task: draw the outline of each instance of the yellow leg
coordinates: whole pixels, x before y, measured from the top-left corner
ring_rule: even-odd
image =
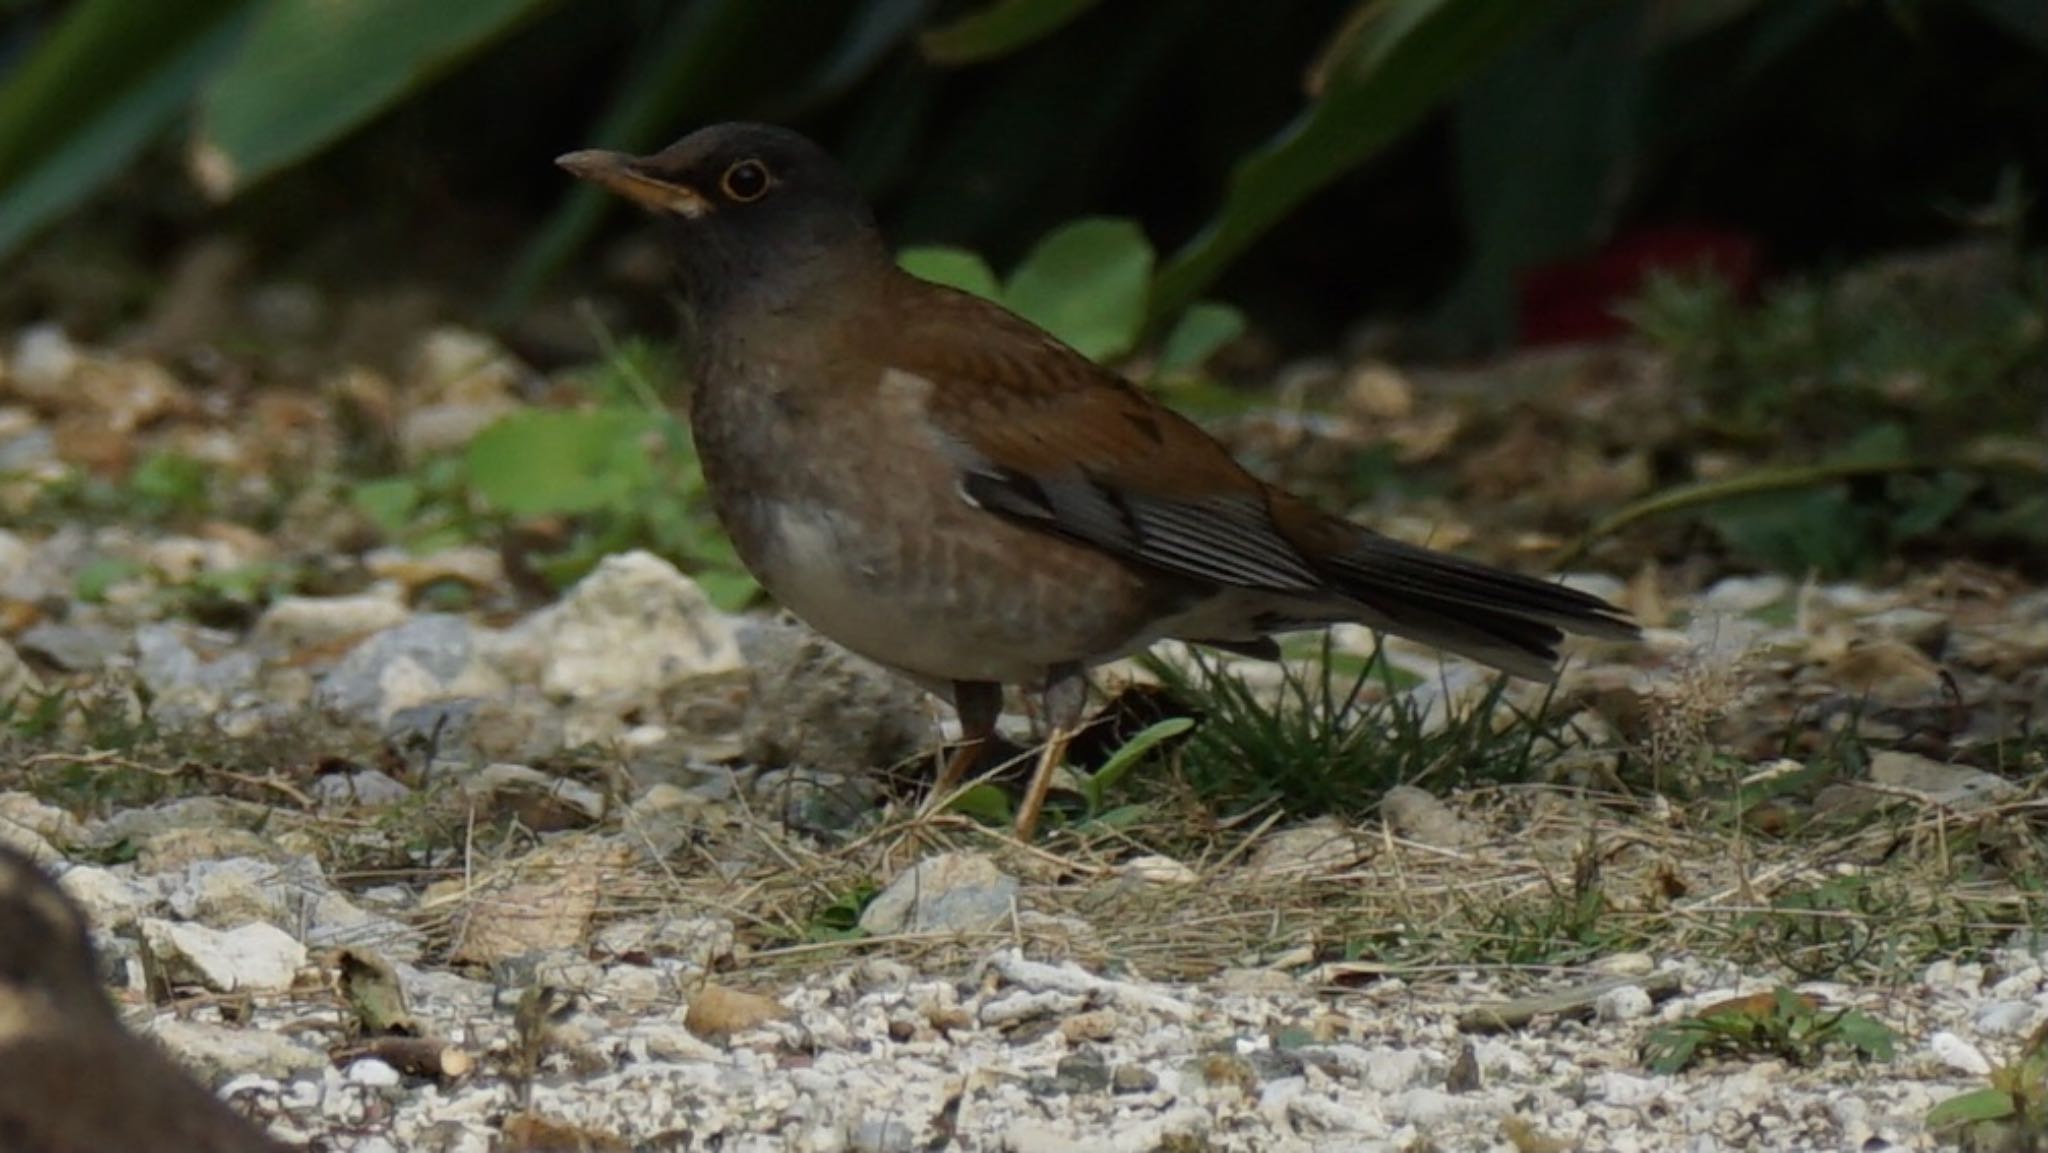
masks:
[[[1074,735],[1074,730],[1066,727],[1053,727],[1037,761],[1027,789],[1019,803],[1015,820],[1014,830],[1018,840],[1029,841],[1034,833],[1055,774],[1063,762],[1067,747]]]

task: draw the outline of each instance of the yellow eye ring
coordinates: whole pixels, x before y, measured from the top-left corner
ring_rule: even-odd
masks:
[[[721,190],[734,203],[747,203],[758,199],[767,192],[772,182],[766,166],[756,159],[747,159],[736,162],[727,169],[721,178]]]

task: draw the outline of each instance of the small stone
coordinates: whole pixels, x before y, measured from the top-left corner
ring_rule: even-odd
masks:
[[[1093,1041],[1107,1041],[1116,1034],[1117,1018],[1113,1012],[1106,1010],[1095,1010],[1069,1017],[1060,1023],[1059,1032],[1070,1045]]]
[[[1966,766],[1945,764],[1918,754],[1896,750],[1880,750],[1870,757],[1869,776],[1874,783],[1917,794],[1928,803],[1961,812],[1977,811],[2007,802],[2018,795],[2019,787],[1999,776]]]
[[[1974,1011],[1974,1023],[1977,1030],[1986,1036],[2021,1036],[2030,1032],[2034,1026],[2038,1010],[2032,1002],[2001,1000],[1988,1002],[1977,1006]]]
[[[142,939],[168,982],[195,984],[215,992],[282,991],[290,987],[296,973],[307,961],[306,949],[298,941],[270,924],[253,923],[225,932],[198,925],[145,918],[141,923]]]
[[[361,1058],[350,1064],[346,1072],[346,1078],[351,1084],[380,1089],[397,1087],[402,1081],[398,1071],[383,1060],[372,1058]]]
[[[665,689],[693,678],[741,671],[744,667],[730,622],[714,607],[697,584],[666,561],[645,551],[611,555],[560,599],[523,626],[543,648],[540,688],[554,699],[572,701],[610,697],[655,699]]]
[[[1745,615],[1763,610],[1783,601],[1793,593],[1793,583],[1782,575],[1766,575],[1728,577],[1714,584],[1698,598],[1699,608],[1710,612]]]
[[[1169,886],[1199,883],[1200,875],[1183,862],[1161,855],[1152,854],[1136,857],[1124,863],[1117,870],[1119,876],[1140,884],[1156,886]]]
[[[891,1119],[865,1119],[855,1126],[848,1147],[853,1153],[910,1153],[920,1147],[911,1128],[902,1122]]]
[[[320,682],[313,697],[316,705],[339,720],[381,725],[399,710],[437,700],[490,695],[503,690],[503,681],[479,660],[473,627],[464,618],[443,614],[419,614],[394,627],[375,634],[351,650]]]
[[[1928,1045],[1930,1053],[1944,1066],[1967,1076],[1987,1076],[1994,1067],[1980,1049],[1951,1031],[1941,1030],[1930,1037]]]
[[[1381,814],[1397,836],[1419,844],[1440,848],[1458,848],[1477,843],[1483,838],[1480,831],[1467,823],[1435,795],[1411,785],[1395,785],[1384,794],[1380,804]]]
[[[10,702],[43,692],[42,680],[22,661],[15,648],[4,639],[0,639],[0,703]]]
[[[976,853],[946,853],[927,858],[900,875],[866,907],[860,919],[861,928],[874,935],[939,931],[968,932],[986,930],[1004,921],[1011,913],[1019,887],[1017,880],[1001,872],[990,857]]]
[[[1594,1011],[1597,1018],[1604,1021],[1618,1022],[1638,1019],[1649,1014],[1653,1006],[1652,999],[1644,989],[1634,984],[1604,991],[1594,999]]]
[[[410,800],[414,794],[412,788],[377,769],[359,769],[342,772],[325,773],[315,778],[307,792],[324,805],[352,808],[385,808]]]
[[[925,693],[910,682],[854,654],[794,621],[751,621],[736,636],[749,669],[750,688],[743,723],[744,754],[749,762],[766,767],[794,766],[862,774],[912,756],[931,741],[934,731]]]
[[[1159,1086],[1158,1076],[1150,1070],[1134,1064],[1121,1064],[1114,1069],[1111,1076],[1111,1090],[1117,1094],[1137,1094],[1154,1092]]]
[[[406,606],[388,596],[366,595],[327,597],[286,596],[272,603],[258,619],[251,636],[256,643],[289,655],[351,638],[366,637],[399,626],[410,616]]]
[[[121,932],[131,928],[158,903],[159,897],[154,890],[105,868],[87,865],[77,865],[65,870],[57,879],[58,886],[84,911],[90,924],[102,932]]]
[[[1349,869],[1361,859],[1363,851],[1352,830],[1333,818],[1320,818],[1272,833],[1258,842],[1247,867],[1254,875],[1270,878],[1326,876]]]
[[[787,1016],[789,1011],[775,999],[707,983],[691,998],[684,1025],[693,1034],[706,1040],[723,1040],[735,1034]]]
[[[211,1085],[235,1076],[256,1075],[284,1081],[302,1073],[317,1073],[330,1067],[326,1052],[298,1042],[281,1033],[262,1029],[233,1028],[166,1017],[151,1022],[145,1031],[204,1082]]]
[[[1109,1068],[1102,1058],[1091,1053],[1076,1053],[1060,1058],[1055,1069],[1054,1084],[1058,1092],[1074,1094],[1103,1092],[1110,1087],[1112,1080]]]
[[[43,622],[25,630],[17,639],[17,647],[23,652],[34,655],[67,672],[98,672],[111,658],[121,655],[129,646],[129,635],[123,630],[99,622]]]

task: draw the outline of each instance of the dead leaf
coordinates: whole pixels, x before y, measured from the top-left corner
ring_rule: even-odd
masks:
[[[705,1040],[721,1040],[769,1021],[783,1019],[789,1011],[773,998],[706,983],[692,999],[686,1014],[685,1026],[691,1033]]]

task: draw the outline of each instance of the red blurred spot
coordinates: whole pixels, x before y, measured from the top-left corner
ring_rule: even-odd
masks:
[[[1722,277],[1741,299],[1752,297],[1759,277],[1760,258],[1756,242],[1745,234],[1705,225],[1672,224],[1641,227],[1625,232],[1590,257],[1551,263],[1528,270],[1518,277],[1518,336],[1523,347],[1613,339],[1626,334],[1630,327],[1615,310],[1638,295],[1653,273],[1685,274],[1703,272]]]

